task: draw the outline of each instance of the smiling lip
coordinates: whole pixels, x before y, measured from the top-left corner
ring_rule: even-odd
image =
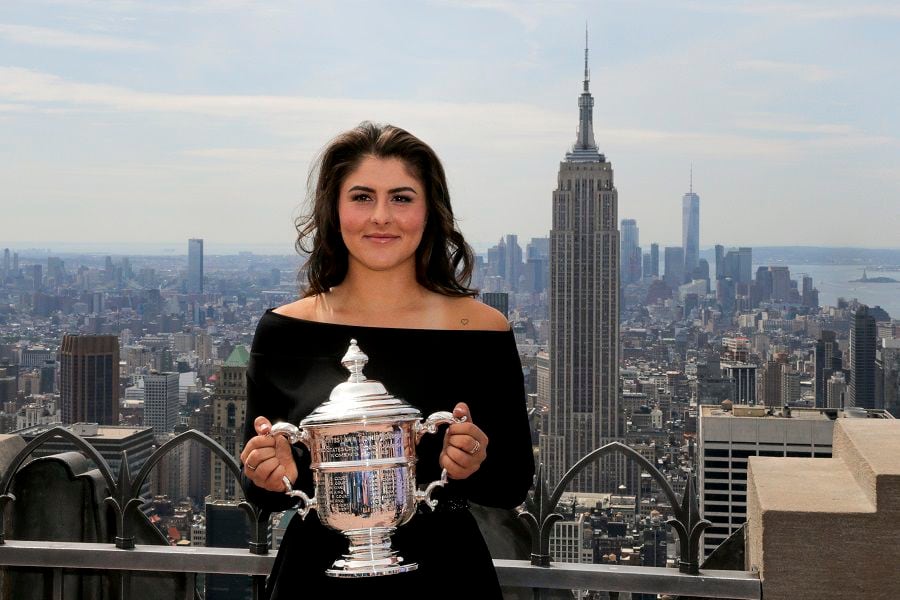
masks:
[[[393,240],[399,239],[399,236],[384,234],[373,234],[364,236],[368,240],[378,243],[385,243],[389,242]]]

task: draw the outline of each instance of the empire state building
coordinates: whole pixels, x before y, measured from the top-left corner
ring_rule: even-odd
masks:
[[[578,100],[579,118],[576,141],[559,166],[558,185],[552,196],[552,228],[550,234],[550,356],[549,409],[540,441],[540,453],[547,479],[553,486],[571,466],[591,451],[611,441],[621,441],[624,429],[618,390],[619,320],[619,233],[617,229],[617,192],[614,185],[612,164],[598,150],[593,131],[593,98],[589,89],[588,49],[586,40],[583,91]],[[623,461],[619,456],[593,462],[567,489],[586,492],[611,492],[624,481]]]

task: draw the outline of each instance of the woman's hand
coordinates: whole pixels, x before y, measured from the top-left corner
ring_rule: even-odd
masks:
[[[257,417],[254,422],[255,431],[257,435],[249,440],[240,455],[240,459],[244,467],[244,473],[256,486],[270,491],[281,492],[285,491],[283,477],[287,476],[292,484],[297,481],[298,473],[289,442],[286,438],[280,435],[272,436],[267,435],[272,427],[270,421],[264,417]]]
[[[440,465],[447,470],[449,477],[453,479],[466,479],[478,470],[485,459],[488,439],[485,433],[473,423],[468,407],[465,403],[458,403],[452,412],[455,417],[467,416],[467,422],[451,424],[445,434],[442,450],[439,461]]]

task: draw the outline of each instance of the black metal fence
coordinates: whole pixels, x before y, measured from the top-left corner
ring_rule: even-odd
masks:
[[[699,573],[700,535],[711,524],[700,517],[693,477],[689,476],[684,494],[679,498],[663,475],[644,457],[624,444],[615,442],[592,451],[569,470],[551,491],[540,465],[537,471],[535,486],[518,513],[530,530],[532,549],[530,561],[495,560],[502,584],[537,588],[622,590],[626,584],[635,592],[696,594],[701,587],[703,596],[727,598],[760,598],[759,579],[753,573],[722,571]],[[251,526],[249,546],[242,559],[236,549],[152,547],[142,546],[136,551],[130,516],[145,502],[141,495],[141,489],[154,467],[173,449],[192,440],[207,448],[225,464],[233,476],[240,480],[240,464],[224,448],[207,436],[195,430],[182,433],[163,444],[150,455],[136,476],[132,477],[125,452],[115,475],[101,454],[81,437],[62,427],[56,427],[37,436],[14,457],[0,481],[0,565],[30,565],[54,568],[54,598],[62,598],[62,586],[55,581],[62,568],[105,568],[124,571],[159,569],[187,573],[233,573],[250,575],[253,579],[254,598],[261,597],[266,574],[271,568],[271,559],[268,555],[268,514],[245,500],[239,504],[245,510]],[[669,501],[675,516],[667,521],[678,535],[680,547],[679,571],[656,567],[627,567],[612,565],[578,565],[553,563],[549,548],[553,525],[564,517],[556,511],[560,498],[570,481],[591,462],[616,452],[636,462],[657,482]],[[37,448],[55,437],[68,441],[95,463],[110,493],[104,501],[114,511],[116,532],[113,546],[101,544],[71,544],[54,546],[51,542],[7,542],[4,526],[6,507],[17,499],[10,491],[16,473]],[[127,574],[120,576],[119,598],[128,599],[131,588]],[[115,552],[132,550],[130,560],[110,560]],[[78,548],[91,554],[92,559],[78,558]],[[220,560],[222,564],[210,564],[210,559]],[[55,547],[55,562],[50,562]]]

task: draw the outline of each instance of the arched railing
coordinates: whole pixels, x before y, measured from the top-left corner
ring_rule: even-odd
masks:
[[[580,460],[567,471],[551,492],[544,476],[543,464],[538,465],[534,490],[519,513],[519,517],[524,520],[530,531],[532,543],[531,562],[537,566],[551,566],[549,547],[554,524],[564,518],[556,510],[561,496],[568,484],[593,461],[614,453],[623,454],[627,458],[637,461],[660,486],[670,502],[675,517],[666,521],[678,534],[680,549],[680,573],[699,575],[699,551],[701,533],[712,524],[700,516],[692,473],[688,476],[685,491],[680,500],[662,473],[653,466],[651,462],[635,450],[620,442],[612,442],[594,450]]]
[[[116,525],[115,546],[124,549],[133,549],[135,544],[128,517],[145,501],[141,495],[141,489],[154,466],[175,448],[193,440],[209,450],[224,462],[229,471],[240,481],[241,471],[238,461],[220,445],[208,436],[196,430],[188,430],[167,441],[151,453],[142,466],[136,477],[132,478],[127,458],[127,452],[122,452],[117,476],[113,475],[112,469],[99,452],[81,437],[62,427],[54,427],[31,440],[11,461],[9,467],[0,480],[0,545],[5,542],[4,517],[7,504],[16,500],[10,489],[16,473],[26,460],[40,447],[52,439],[62,439],[72,444],[93,461],[106,483],[109,494],[103,501],[115,511]],[[267,523],[268,514],[245,500],[238,505],[247,513],[251,523],[251,539],[248,550],[254,554],[268,554]]]

